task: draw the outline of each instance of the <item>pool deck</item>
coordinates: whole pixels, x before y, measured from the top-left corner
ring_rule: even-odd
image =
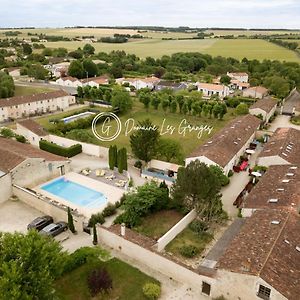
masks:
[[[106,184],[102,182],[80,174],[71,172],[56,178],[50,181],[38,186],[34,188],[35,191],[49,198],[73,209],[77,211],[87,217],[89,217],[93,214],[100,212],[106,207],[107,203],[114,203],[120,200],[125,190],[111,185]],[[103,204],[99,204],[99,206],[91,208],[77,205],[53,194],[46,191],[41,188],[43,185],[48,184],[60,178],[63,177],[69,180],[101,193],[107,198],[107,202]]]

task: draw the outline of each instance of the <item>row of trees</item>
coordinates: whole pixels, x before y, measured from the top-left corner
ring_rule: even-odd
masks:
[[[97,99],[99,100],[103,100],[107,102],[111,102],[112,92],[111,88],[100,86],[99,88],[95,87],[87,86],[82,87],[78,86],[77,89],[78,97],[81,98],[93,99],[93,100]]]
[[[109,166],[112,171],[116,166],[118,169],[119,173],[123,173],[123,171],[128,169],[127,160],[127,152],[126,148],[122,148],[118,150],[116,145],[111,145],[109,148]]]

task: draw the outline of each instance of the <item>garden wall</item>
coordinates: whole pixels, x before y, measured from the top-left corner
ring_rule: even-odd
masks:
[[[179,167],[183,167],[183,166],[176,164],[175,164],[168,162],[158,160],[154,160],[154,159],[149,162],[149,167],[156,168],[162,170],[171,170],[175,172],[177,172]]]
[[[81,142],[54,135],[49,135],[49,141],[57,144],[64,147],[69,147],[75,144],[81,144],[82,146],[82,153],[103,158],[108,158],[108,148],[95,145]]]
[[[162,251],[166,246],[168,244],[180,233],[195,219],[196,215],[197,215],[195,210],[193,210],[190,212],[176,224],[165,234],[158,240],[156,246],[158,251]]]
[[[139,246],[138,244],[134,243],[102,226],[98,226],[98,237],[101,243],[103,243],[112,248],[133,259],[141,264],[145,265],[149,268],[159,272],[179,282],[183,282],[193,288],[197,291],[201,290],[202,284],[202,280],[211,285],[212,291],[213,291],[216,280],[214,277],[216,272],[213,270],[206,270],[207,273],[200,274],[201,270],[197,273],[183,266],[178,264],[171,260],[163,256],[143,247]]]
[[[4,174],[4,175],[0,177],[0,203],[2,203],[9,199],[12,194],[12,190],[11,175],[9,172],[8,174]]]
[[[13,185],[13,194],[19,198],[23,202],[47,215],[51,215],[56,223],[58,221],[63,221],[68,222],[67,212],[68,211],[55,205],[49,201],[38,196],[34,193],[27,190],[26,189],[16,185]],[[83,225],[84,219],[82,216],[74,215],[73,213],[74,226],[77,231],[82,232],[83,230]]]

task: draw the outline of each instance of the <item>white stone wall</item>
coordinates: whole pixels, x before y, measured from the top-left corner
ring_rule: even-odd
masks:
[[[2,203],[9,199],[11,197],[12,193],[11,175],[12,174],[8,173],[0,177],[0,203]]]
[[[42,159],[38,158],[28,158],[23,162],[16,167],[11,171],[12,178],[12,182],[15,184],[28,187],[32,187],[37,185],[45,181],[52,179],[53,177],[60,176],[60,169],[57,167],[64,165],[65,173],[70,172],[70,163],[67,161],[46,161]]]
[[[196,215],[197,215],[195,210],[193,210],[190,212],[176,224],[165,234],[158,240],[156,245],[158,251],[162,251],[166,246],[168,244],[180,233],[195,219]]]
[[[99,157],[108,158],[108,148],[95,145],[81,142],[65,138],[53,135],[49,135],[49,141],[53,142],[64,147],[69,147],[75,144],[81,144],[82,146],[82,152],[86,154]]]
[[[29,143],[37,147],[39,147],[39,141],[42,139],[47,140],[47,136],[45,136],[41,137],[34,133],[28,129],[22,126],[21,124],[17,123],[17,128],[16,132],[21,135],[22,135],[27,139]]]
[[[267,113],[263,110],[260,108],[250,108],[249,111],[250,114],[256,116],[260,115],[260,113],[263,117],[263,121],[267,121],[266,120]]]

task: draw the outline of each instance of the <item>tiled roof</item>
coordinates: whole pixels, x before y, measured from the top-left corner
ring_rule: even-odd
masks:
[[[226,88],[224,87],[226,86],[217,84],[205,83],[197,83],[196,86],[200,89],[204,89],[216,91],[222,91]]]
[[[278,128],[275,132],[273,136],[271,137],[258,157],[258,158],[274,156],[279,156],[283,159],[292,164],[300,165],[300,130],[292,128]]]
[[[221,166],[225,167],[229,162],[240,150],[257,130],[259,126],[261,121],[256,117],[248,114],[237,118],[232,121],[209,140],[203,145],[194,150],[188,157],[195,157],[204,156]]]
[[[57,91],[41,93],[32,95],[20,96],[12,97],[10,98],[0,99],[0,107],[4,107],[18,105],[26,103],[31,103],[33,102],[45,100],[58,98],[70,95],[68,93],[62,90],[55,90]]]
[[[248,218],[245,224],[239,233],[234,239],[218,263],[218,268],[227,270],[233,272],[259,276],[273,287],[288,299],[298,299],[300,292],[300,219],[298,215],[291,212],[276,210],[259,210],[254,212],[252,216]]]
[[[41,158],[47,161],[66,161],[67,159],[63,157],[56,155],[50,153],[36,148],[28,144],[21,143],[11,139],[0,137],[0,170],[5,171],[9,171],[16,167],[19,164],[28,158]]]
[[[286,165],[278,165],[276,166],[270,166],[266,172],[259,181],[246,198],[243,206],[244,208],[263,209],[265,208],[270,209],[281,209],[298,210],[300,205],[300,166]]]
[[[68,76],[66,77],[61,77],[61,80],[66,81],[68,80],[73,82],[78,81],[80,80],[74,77]]]
[[[250,109],[254,109],[259,108],[263,110],[267,113],[271,112],[273,108],[277,105],[277,101],[274,99],[270,97],[268,98],[264,98],[255,102],[255,103],[251,105]]]
[[[266,94],[268,91],[269,90],[264,87],[260,86],[255,86],[257,87],[251,87],[245,90],[244,91],[244,92],[251,91],[262,94]]]
[[[25,119],[27,120],[20,121],[17,123],[24,127],[36,134],[36,135],[41,136],[46,136],[47,134],[47,133],[43,128],[43,127],[33,120],[31,119]]]
[[[99,84],[107,84],[109,79],[107,76],[101,76],[97,77],[93,77],[84,79],[81,80],[82,83],[95,82]]]
[[[159,86],[170,87],[175,87],[173,88],[179,87],[183,84],[182,83],[178,83],[170,81],[160,81],[156,84]]]
[[[245,72],[229,72],[228,75],[231,76],[229,75],[234,76],[247,76],[249,75]]]

